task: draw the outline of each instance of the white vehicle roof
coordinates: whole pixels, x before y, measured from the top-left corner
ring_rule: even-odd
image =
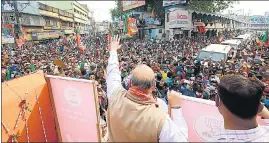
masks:
[[[201,50],[202,51],[207,51],[221,53],[228,53],[230,51],[231,47],[230,45],[225,45],[215,44],[211,44]]]
[[[237,45],[241,44],[241,41],[239,40],[234,39],[230,40],[226,40],[220,43],[223,44],[228,44]]]
[[[248,34],[243,34],[245,35],[240,35],[235,38],[247,39],[247,38],[251,36]]]

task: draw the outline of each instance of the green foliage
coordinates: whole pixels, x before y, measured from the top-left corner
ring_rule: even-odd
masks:
[[[230,1],[232,0],[227,1],[219,0],[213,0],[215,1],[211,0],[203,1],[194,0],[190,0],[189,5],[189,7],[195,10],[198,10],[206,12],[210,12],[214,13],[215,12],[219,12],[228,8],[232,6],[236,1]]]
[[[122,1],[118,0],[115,0],[116,6],[115,8],[111,9],[110,8],[110,12],[112,19],[113,20],[118,17],[121,17],[123,13]]]
[[[80,33],[80,27],[76,27],[74,30],[75,33]]]

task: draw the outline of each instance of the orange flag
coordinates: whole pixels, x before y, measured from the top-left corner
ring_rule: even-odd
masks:
[[[134,18],[128,18],[128,34],[133,35],[137,33],[138,31],[138,29],[136,25],[136,19]]]
[[[80,41],[81,43],[80,38],[80,34],[76,33],[77,45],[78,46],[80,46]]]

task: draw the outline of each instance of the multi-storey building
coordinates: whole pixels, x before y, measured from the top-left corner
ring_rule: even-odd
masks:
[[[79,33],[82,34],[86,34],[86,32],[88,28],[88,23],[89,19],[88,16],[89,10],[86,5],[80,3],[76,1],[53,1],[49,0],[51,1],[42,1],[42,3],[47,5],[55,7],[62,10],[65,10],[73,14],[75,16],[73,17],[74,23],[74,27],[75,29],[79,29]]]
[[[73,22],[73,14],[63,10],[47,5],[44,4],[39,2],[38,5],[39,11],[40,9],[40,15],[42,16],[42,20],[43,32],[41,33],[35,33],[33,36],[35,40],[41,40],[46,39],[59,38],[61,34],[65,34],[67,35],[72,34],[74,33]]]

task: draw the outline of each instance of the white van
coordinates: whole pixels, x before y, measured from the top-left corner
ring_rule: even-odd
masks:
[[[235,57],[236,53],[231,51],[232,47],[229,45],[212,44],[211,44],[206,47],[200,50],[200,52],[197,57],[197,60],[201,61],[202,60],[206,57],[208,60],[211,56],[212,61],[217,61],[219,62],[222,58],[225,62],[226,61],[230,58]]]
[[[241,43],[241,41],[239,40],[234,39],[230,40],[226,40],[222,42],[221,41],[221,45],[230,45],[232,48],[237,49],[238,49]]]

